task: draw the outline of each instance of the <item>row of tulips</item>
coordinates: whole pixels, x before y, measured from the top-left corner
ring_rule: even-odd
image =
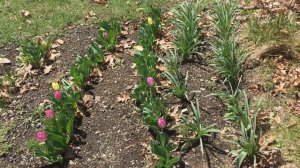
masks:
[[[115,26],[118,22],[107,23],[109,22],[101,22],[100,26],[99,35],[97,42],[92,42],[89,48],[86,56],[77,56],[76,62],[72,65],[70,70],[71,82],[64,80],[61,81],[61,85],[55,82],[52,82],[53,94],[50,98],[51,102],[51,107],[45,111],[45,118],[43,121],[43,130],[36,132],[36,139],[29,141],[27,145],[30,151],[34,153],[37,157],[46,159],[51,162],[62,162],[64,159],[64,154],[68,148],[71,139],[73,135],[74,122],[76,109],[77,109],[77,104],[80,100],[82,88],[90,76],[91,71],[98,66],[104,61],[104,52],[98,45],[107,50],[113,49],[116,43],[120,30],[118,27],[116,31]]]
[[[180,160],[178,157],[172,158],[171,151],[175,149],[175,145],[169,142],[167,135],[166,136],[165,131],[167,124],[167,120],[169,111],[165,105],[162,97],[157,94],[156,89],[158,84],[157,79],[157,71],[156,67],[158,62],[158,58],[153,51],[155,47],[155,39],[158,35],[160,31],[161,27],[161,13],[160,9],[150,7],[149,17],[141,26],[138,36],[138,45],[136,48],[136,52],[134,56],[134,60],[140,79],[138,86],[134,90],[132,97],[137,101],[137,105],[138,109],[142,112],[142,117],[144,122],[148,127],[155,137],[151,145],[151,151],[159,158],[159,162],[154,167],[161,168],[169,168]]]

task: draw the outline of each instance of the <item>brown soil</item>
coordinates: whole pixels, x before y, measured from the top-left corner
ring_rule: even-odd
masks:
[[[13,121],[16,126],[8,135],[8,142],[14,146],[5,157],[0,158],[0,167],[11,165],[17,167],[116,167],[144,167],[148,164],[145,155],[146,150],[143,144],[150,144],[151,137],[146,128],[142,123],[140,115],[135,112],[133,102],[120,103],[116,100],[118,96],[126,95],[130,95],[131,91],[137,80],[131,67],[133,57],[123,53],[114,53],[125,62],[115,67],[114,69],[110,67],[105,69],[101,78],[96,78],[89,82],[90,84],[85,93],[93,95],[94,99],[85,112],[86,116],[79,122],[79,126],[75,131],[76,140],[73,145],[75,153],[74,159],[62,165],[52,165],[46,162],[38,160],[26,150],[25,142],[34,137],[35,128],[26,126],[24,122],[31,112],[51,94],[50,82],[55,81],[67,76],[69,67],[75,60],[77,53],[84,54],[87,50],[88,45],[97,36],[97,28],[93,26],[80,26],[80,27],[69,29],[64,37],[60,38],[66,43],[58,48],[62,56],[57,59],[53,64],[53,68],[50,74],[46,75],[40,73],[25,82],[39,84],[37,90],[30,90],[22,95],[16,95],[16,99],[10,104],[6,113],[1,114],[1,121]],[[204,107],[203,117],[206,118],[206,123],[209,124],[215,123],[217,127],[221,129],[228,125],[223,120],[223,108],[220,101],[213,97],[206,97],[210,92],[211,78],[214,74],[211,68],[197,63],[187,63],[182,68],[189,71],[190,80],[189,85],[191,90],[203,90],[198,95],[201,107]],[[207,144],[208,157],[200,155],[199,148],[197,147],[188,152],[183,158],[186,167],[208,167],[207,157],[211,167],[219,167],[232,161],[226,154],[224,150],[228,149],[228,144],[221,142],[218,134],[214,139],[213,143]],[[15,63],[14,58],[19,53],[15,50],[16,46],[9,46],[0,50],[1,54],[9,56],[13,63],[10,68],[14,68]]]

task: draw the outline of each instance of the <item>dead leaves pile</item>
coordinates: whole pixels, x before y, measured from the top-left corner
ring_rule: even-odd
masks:
[[[273,76],[273,80],[272,81],[275,86],[275,91],[274,89],[275,94],[282,93],[286,94],[289,91],[295,90],[299,90],[300,88],[300,68],[298,67],[293,66],[292,64],[287,61],[280,61],[276,60],[275,67],[276,65],[276,70]]]

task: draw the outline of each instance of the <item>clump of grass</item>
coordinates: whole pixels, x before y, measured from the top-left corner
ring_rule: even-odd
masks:
[[[6,154],[12,146],[12,144],[8,143],[6,139],[6,136],[9,130],[13,128],[13,125],[8,123],[4,123],[0,125],[0,156],[2,156]]]
[[[261,44],[273,42],[280,43],[288,42],[292,42],[294,39],[295,34],[297,30],[296,21],[295,23],[295,18],[293,15],[289,15],[280,14],[280,15],[271,17],[265,21],[262,21],[257,18],[254,17],[249,23],[247,27],[248,38],[253,41],[257,44]]]

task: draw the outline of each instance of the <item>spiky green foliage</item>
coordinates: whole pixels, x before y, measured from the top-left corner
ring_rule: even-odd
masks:
[[[214,133],[218,133],[219,131],[219,129],[214,128],[215,124],[214,124],[207,126],[204,125],[204,121],[201,118],[201,113],[199,105],[198,99],[196,99],[196,107],[191,101],[191,104],[193,112],[193,117],[183,116],[182,121],[179,125],[175,126],[176,127],[180,128],[178,129],[183,129],[187,131],[189,131],[193,133],[194,137],[187,137],[188,139],[195,140],[199,140],[200,144],[200,148],[202,153],[204,153],[204,145],[203,138],[206,137],[210,136]]]
[[[234,25],[234,19],[236,11],[236,4],[228,2],[217,1],[215,10],[214,21],[216,25],[217,31],[217,36],[216,43],[214,47],[214,52],[216,56],[213,60],[213,64],[224,79],[224,83],[225,83],[232,88],[237,88],[238,83],[242,70],[242,63],[245,57],[245,52],[238,47],[238,44]]]
[[[183,60],[189,59],[190,58],[197,53],[198,49],[198,46],[200,42],[200,30],[198,26],[199,19],[198,15],[200,11],[199,4],[200,3],[187,2],[183,2],[177,10],[175,10],[175,16],[176,14],[175,22],[176,30],[174,34],[175,38],[174,42],[173,42],[176,49],[177,49]]]
[[[241,134],[241,138],[233,142],[237,145],[237,149],[231,151],[232,154],[237,155],[234,161],[238,165],[236,166],[241,167],[243,162],[247,159],[253,159],[253,165],[256,165],[256,159],[259,154],[260,154],[259,149],[260,149],[259,142],[260,134],[257,129],[256,121],[257,115],[259,108],[255,111],[252,118],[251,119],[249,105],[247,96],[244,91],[245,100],[244,98],[244,114],[247,121],[242,121],[240,122]]]

